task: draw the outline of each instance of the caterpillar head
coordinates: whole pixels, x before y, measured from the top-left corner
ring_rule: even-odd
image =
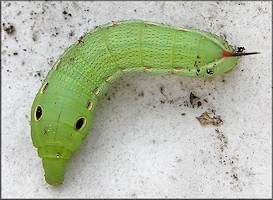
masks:
[[[58,185],[62,183],[64,179],[64,172],[66,164],[66,160],[70,158],[72,154],[80,148],[82,141],[87,135],[91,127],[92,121],[92,116],[90,111],[85,105],[87,104],[80,105],[72,98],[66,98],[64,94],[59,95],[55,94],[62,91],[58,91],[57,87],[53,87],[54,81],[49,76],[45,81],[40,91],[37,95],[33,103],[31,111],[31,135],[34,146],[38,149],[38,154],[43,160],[43,165],[45,172],[45,178],[47,183],[53,185]]]

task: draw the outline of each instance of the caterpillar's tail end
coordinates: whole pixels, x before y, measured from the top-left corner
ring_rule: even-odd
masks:
[[[64,179],[64,172],[66,164],[66,159],[58,158],[43,158],[43,165],[45,172],[45,179],[48,184],[53,185],[61,185]]]
[[[251,52],[247,53],[239,52],[232,53],[232,52],[223,51],[223,58],[233,57],[246,56],[247,55],[260,54],[260,52]]]

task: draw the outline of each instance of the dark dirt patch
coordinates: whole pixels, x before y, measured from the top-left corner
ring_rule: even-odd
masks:
[[[5,23],[1,24],[3,25],[3,29],[6,33],[10,35],[14,33],[15,32],[15,28],[12,24],[8,23],[10,25],[6,26],[5,27]]]

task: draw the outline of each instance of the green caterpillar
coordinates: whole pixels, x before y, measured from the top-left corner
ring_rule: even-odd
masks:
[[[168,75],[172,74],[180,76],[197,77],[212,77],[231,70],[235,67],[239,56],[252,54],[256,53],[238,53],[225,41],[219,37],[206,32],[170,27],[150,22],[136,21],[126,21],[104,25],[81,38],[64,52],[55,64],[45,79],[40,90],[35,98],[31,110],[31,137],[34,145],[38,150],[38,154],[42,159],[46,182],[52,185],[58,185],[63,182],[66,163],[73,153],[77,151],[90,130],[92,123],[92,115],[98,103],[98,99],[106,92],[108,86],[124,74],[136,72],[143,72],[156,75]]]

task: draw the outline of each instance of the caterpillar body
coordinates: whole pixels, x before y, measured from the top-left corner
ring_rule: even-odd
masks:
[[[240,55],[252,54],[254,53],[238,53],[225,41],[219,37],[206,32],[172,27],[150,22],[136,21],[125,21],[104,25],[80,38],[76,43],[72,45],[63,53],[49,72],[36,96],[31,109],[31,137],[34,145],[37,149],[39,157],[41,157],[45,173],[46,183],[57,186],[63,182],[66,160],[70,158],[72,153],[77,151],[90,130],[92,123],[92,115],[98,103],[98,99],[106,92],[108,86],[124,74],[136,72],[143,72],[156,75],[168,75],[172,74],[180,76],[197,77],[212,77],[230,70],[234,68]]]

